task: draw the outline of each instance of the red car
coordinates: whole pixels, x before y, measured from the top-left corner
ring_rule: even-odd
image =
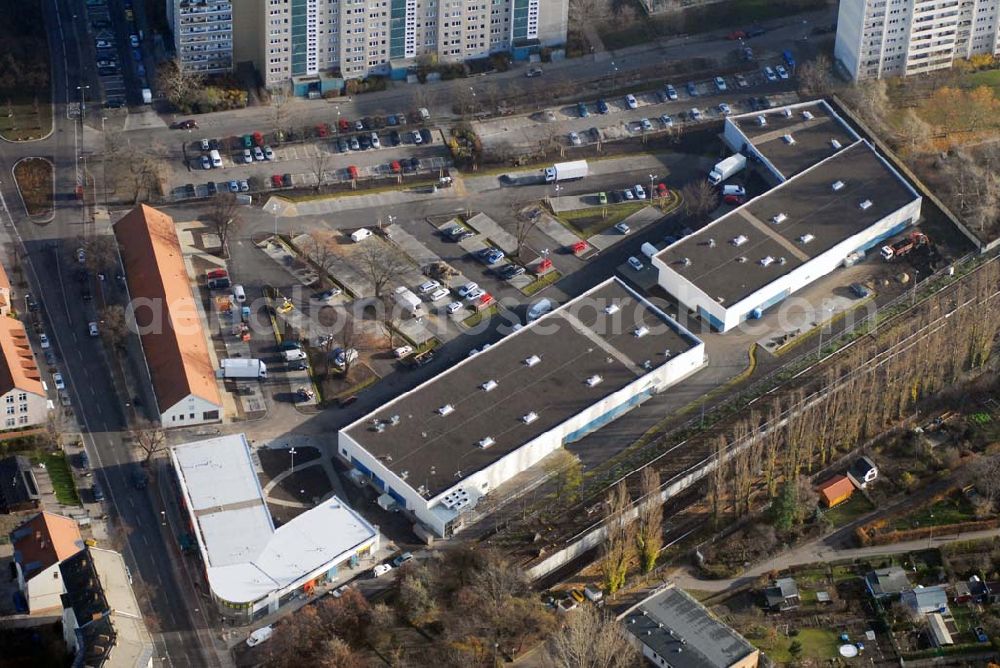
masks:
[[[402,168],[400,162],[395,160],[390,163],[390,168],[393,174],[398,174],[402,172]]]
[[[206,279],[213,279],[224,278],[228,277],[228,272],[224,269],[219,268],[215,269],[209,270],[206,273]]]
[[[271,179],[272,187],[279,188],[283,186],[283,182],[282,175],[277,174],[272,175]]]
[[[727,35],[726,38],[728,40],[734,41],[737,40],[746,38],[746,33],[741,30],[735,30]]]
[[[357,180],[359,177],[359,172],[357,167],[353,165],[349,165],[347,169],[349,175],[352,180]]]
[[[345,118],[340,118],[338,122],[338,128],[341,133],[349,132],[351,127],[349,120]]]
[[[658,197],[666,197],[670,192],[663,182],[657,184],[656,188]]]
[[[316,129],[317,135],[322,138],[328,137],[328,129],[326,124],[317,124]]]
[[[742,205],[745,201],[745,197],[737,195],[726,195],[724,198],[724,203],[732,205]]]
[[[264,147],[264,139],[262,133],[258,132],[253,132],[253,138],[254,144],[259,147]]]

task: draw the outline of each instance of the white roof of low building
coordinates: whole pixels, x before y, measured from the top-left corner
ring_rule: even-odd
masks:
[[[171,449],[171,454],[206,567],[209,583],[216,596],[230,602],[242,603],[255,601],[275,590],[280,589],[325,566],[341,561],[376,535],[375,529],[336,497],[332,497],[275,530],[254,466],[245,436],[238,434],[178,445]]]

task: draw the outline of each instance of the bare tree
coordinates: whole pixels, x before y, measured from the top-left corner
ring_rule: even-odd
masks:
[[[350,373],[356,360],[357,354],[356,347],[360,338],[360,332],[353,317],[345,313],[344,320],[336,336],[328,337],[324,340],[324,362],[326,369],[326,373],[329,373],[330,356],[336,342],[343,351],[342,364],[338,367],[343,371],[344,380],[350,379]]]
[[[911,153],[919,152],[928,146],[933,136],[933,129],[931,125],[919,117],[915,110],[907,108],[900,121],[897,130],[898,142]]]
[[[96,273],[105,272],[108,268],[118,265],[118,247],[116,239],[113,235],[102,235],[79,238],[80,247],[85,251],[85,265],[89,271]]]
[[[603,548],[603,557],[601,568],[605,587],[610,594],[614,594],[624,585],[629,561],[632,554],[634,528],[627,515],[630,499],[625,483],[621,480],[609,493],[605,502],[605,524],[607,532]]]
[[[329,162],[330,155],[326,152],[322,146],[319,146],[314,157],[308,162],[310,171],[316,178],[315,190],[319,191],[322,186],[325,172]]]
[[[160,90],[172,105],[179,108],[185,109],[193,95],[201,88],[204,78],[200,73],[183,69],[179,59],[176,58],[161,65],[157,72],[157,80]]]
[[[714,188],[703,178],[684,185],[680,192],[683,203],[685,213],[694,218],[699,218],[713,210],[717,205],[717,194]]]
[[[240,206],[234,193],[221,192],[212,197],[210,210],[206,220],[219,237],[224,257],[228,255],[228,241],[231,234],[243,222],[240,213]]]
[[[375,298],[381,298],[383,292],[390,283],[410,267],[406,259],[395,250],[377,243],[365,243],[357,256],[362,272],[372,284]]]
[[[624,626],[597,606],[587,605],[573,611],[566,619],[561,629],[550,638],[551,654],[558,668],[628,668],[637,664],[639,660],[638,652],[628,639]]]
[[[322,229],[316,229],[309,232],[306,239],[301,244],[303,253],[310,259],[320,272],[325,281],[328,277],[329,270],[338,256],[334,236],[332,232]]]
[[[395,347],[396,337],[398,334],[398,329],[400,317],[400,309],[389,296],[383,295],[380,299],[380,303],[381,311],[379,319],[380,326],[384,333],[388,349],[392,351]]]
[[[833,86],[832,67],[832,61],[824,54],[820,54],[814,60],[802,64],[796,71],[800,92],[807,96],[821,96],[829,93]]]
[[[504,93],[498,85],[493,81],[490,81],[480,86],[477,96],[486,103],[491,111],[497,111],[501,101],[505,99]]]
[[[124,306],[112,304],[101,309],[99,316],[101,324],[100,332],[102,337],[108,346],[114,350],[124,350],[131,330]]]
[[[635,537],[636,549],[642,572],[647,573],[653,569],[662,544],[663,504],[660,491],[660,476],[657,470],[652,466],[647,466],[642,469],[641,476],[641,499],[638,505],[638,512],[635,531]]]
[[[282,93],[277,93],[272,96],[270,104],[270,118],[273,131],[276,133],[282,130],[287,121],[289,108],[287,97]]]
[[[148,151],[148,147],[143,149],[131,144],[125,149],[123,162],[127,167],[127,183],[129,187],[131,200],[135,205],[139,202],[143,194],[151,195],[157,190],[159,178],[164,166],[162,162],[155,154]]]
[[[166,447],[166,440],[165,433],[159,425],[148,421],[140,421],[133,426],[130,430],[130,435],[136,445],[142,452],[145,456],[143,462],[144,464],[148,464],[155,455]]]
[[[537,210],[528,212],[523,210],[523,203],[519,202],[512,202],[511,206],[515,219],[515,237],[517,245],[515,255],[520,259],[523,248],[530,233],[537,227],[541,217],[541,212]]]
[[[976,468],[977,472],[975,482],[976,489],[984,498],[991,509],[995,508],[997,500],[1000,500],[1000,455],[993,455],[979,459]]]

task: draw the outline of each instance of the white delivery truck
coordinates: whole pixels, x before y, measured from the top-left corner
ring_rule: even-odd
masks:
[[[241,358],[228,358],[220,360],[224,379],[258,379],[263,380],[267,378],[267,368],[264,362],[259,359]]]
[[[714,186],[729,178],[746,167],[746,157],[739,152],[717,163],[711,171],[708,177],[710,181]]]
[[[586,160],[578,160],[569,162],[557,163],[552,166],[544,169],[545,181],[549,183],[580,179],[586,177],[589,172],[589,167]]]
[[[406,313],[413,317],[420,317],[424,314],[423,305],[421,301],[412,291],[405,287],[401,286],[395,289],[394,297],[396,304],[400,306]]]
[[[152,104],[152,94],[151,89],[147,88],[142,88],[142,94],[143,104]]]

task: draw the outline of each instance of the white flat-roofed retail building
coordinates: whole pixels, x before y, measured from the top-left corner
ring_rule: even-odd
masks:
[[[238,433],[174,446],[170,452],[186,511],[202,557],[210,589],[220,609],[229,614],[251,618],[274,612],[295,594],[305,593],[335,575],[339,566],[368,555],[378,547],[378,533],[370,524],[335,496],[276,528],[268,509],[245,436]]]
[[[874,148],[844,123],[822,100],[732,117],[726,119],[724,136],[729,146],[746,154],[750,164],[759,163],[778,186],[732,210],[701,229],[661,250],[651,261],[659,273],[658,283],[682,305],[717,331],[726,331],[749,319],[758,318],[767,309],[847,262],[853,261],[919,220],[922,197]]]
[[[482,497],[568,443],[577,441],[704,366],[704,343],[618,279],[610,279],[487,348],[340,430],[338,448],[340,456],[432,533],[448,537],[461,529],[465,518]]]

